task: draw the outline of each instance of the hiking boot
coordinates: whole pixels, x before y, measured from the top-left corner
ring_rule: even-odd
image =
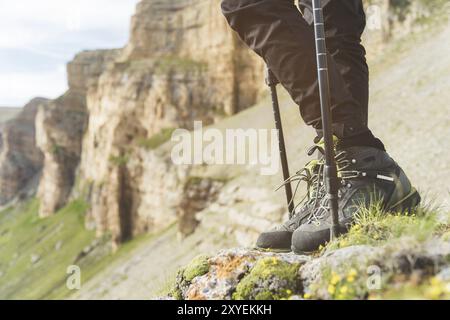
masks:
[[[336,161],[338,168],[338,176],[342,184],[339,190],[339,221],[341,234],[347,232],[354,221],[355,215],[362,206],[368,208],[371,204],[378,203],[384,211],[409,212],[420,203],[421,199],[419,194],[412,186],[406,175],[393,159],[384,151],[370,147],[353,147],[336,151]],[[313,213],[308,217],[307,221],[297,228],[293,234],[292,241],[292,251],[300,254],[316,251],[321,245],[325,245],[329,240],[332,220],[327,197],[323,197],[320,201],[320,205],[315,208]]]
[[[319,200],[325,196],[325,190],[321,184],[320,176],[322,176],[323,166],[323,148],[318,143],[308,151],[308,155],[312,155],[316,150],[319,151],[319,159],[311,161],[301,170],[287,180],[280,188],[284,186],[285,183],[296,183],[294,198],[301,182],[306,182],[307,186],[307,192],[305,198],[296,206],[296,213],[290,217],[288,221],[276,227],[269,231],[262,233],[257,240],[256,247],[262,249],[269,249],[277,251],[290,251],[291,249],[293,232],[303,223],[304,223],[320,202]],[[301,205],[299,211],[297,209]]]

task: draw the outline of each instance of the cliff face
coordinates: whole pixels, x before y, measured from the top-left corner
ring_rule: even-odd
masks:
[[[83,141],[80,169],[80,180],[84,189],[88,190],[91,209],[89,224],[94,224],[99,233],[109,229],[117,242],[149,228],[162,227],[174,221],[183,186],[177,173],[168,160],[158,157],[153,151],[153,141],[162,135],[167,134],[174,128],[192,128],[194,120],[201,120],[206,124],[213,123],[224,116],[233,114],[256,103],[262,89],[262,63],[238,41],[227,26],[219,10],[219,1],[161,1],[147,0],[140,2],[132,21],[130,41],[112,67],[103,72],[97,83],[88,88],[87,101],[89,121]],[[186,177],[186,172],[180,172],[182,177]],[[163,217],[162,212],[171,211]],[[162,193],[171,195],[162,197]]]
[[[44,158],[42,177],[39,184],[38,195],[40,199],[40,216],[44,217],[52,214],[66,203],[74,184],[76,171],[81,156],[81,142],[88,118],[86,107],[86,98],[88,87],[96,81],[107,65],[117,54],[116,50],[106,51],[97,51],[83,52],[77,55],[74,60],[69,63],[67,67],[69,90],[59,98],[41,105],[36,116],[36,145],[42,151]]]
[[[0,130],[0,205],[5,204],[20,195],[20,193],[39,173],[42,167],[43,155],[36,146],[35,141],[35,128],[34,121],[39,105],[46,103],[48,100],[41,98],[35,98],[26,105],[20,113],[14,118],[1,125]]]

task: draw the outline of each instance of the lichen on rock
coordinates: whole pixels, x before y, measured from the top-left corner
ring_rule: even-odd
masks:
[[[301,287],[301,283],[299,280],[298,274],[300,263],[291,263],[284,261],[279,258],[274,256],[261,259],[256,264],[244,278],[240,282],[237,286],[232,298],[238,300],[274,300],[288,298],[294,294],[299,294]]]

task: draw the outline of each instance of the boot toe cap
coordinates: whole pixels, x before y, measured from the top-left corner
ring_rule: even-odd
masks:
[[[259,248],[264,249],[287,250],[291,250],[292,238],[292,232],[282,230],[284,231],[271,231],[262,233],[257,240],[256,245]]]
[[[313,230],[309,228],[303,228],[299,227],[293,234],[292,239],[292,250],[294,253],[301,254],[309,253],[318,250],[321,245],[325,245],[329,240],[330,236],[330,229],[328,228]]]

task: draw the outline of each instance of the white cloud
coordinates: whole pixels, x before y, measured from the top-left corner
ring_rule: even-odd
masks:
[[[67,89],[66,74],[65,70],[60,66],[53,71],[42,73],[18,73],[2,74],[0,77],[0,88],[1,106],[17,106],[19,100],[22,105],[37,96],[51,98],[55,98],[61,94]]]
[[[113,32],[124,29],[124,26],[128,26],[130,17],[138,0],[22,0],[10,1],[2,0],[0,15],[0,48],[8,48],[27,47],[39,44],[58,36],[62,33],[96,29],[107,29]]]
[[[0,50],[14,50],[22,53],[20,59],[11,58],[6,61],[0,61],[0,70],[7,66],[8,73],[0,72],[0,105],[22,105],[34,96],[43,96],[54,97],[62,94],[66,87],[65,73],[61,71],[61,62],[70,60],[78,51],[86,49],[121,47],[126,43],[131,15],[135,12],[135,4],[140,0],[18,0],[12,1],[0,0]],[[18,71],[23,70],[24,56],[26,57],[26,65],[41,65],[43,57],[54,60],[52,69],[45,72],[34,73],[31,69],[25,73]],[[17,65],[17,73],[11,71],[13,65]]]

